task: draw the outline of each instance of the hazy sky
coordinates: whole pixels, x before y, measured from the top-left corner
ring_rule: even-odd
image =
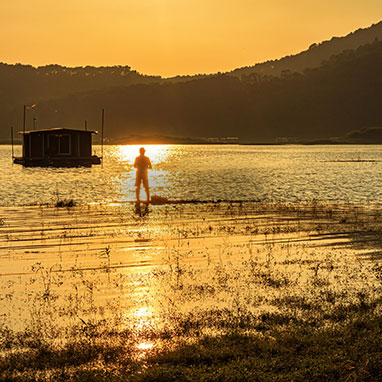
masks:
[[[99,65],[128,65],[142,73],[169,76],[179,74],[207,73],[230,70],[305,50],[311,43],[329,39],[333,36],[341,36],[361,27],[365,27],[382,20],[382,0],[48,0],[0,0],[0,61],[10,63],[18,62],[35,65],[54,63],[71,66]]]

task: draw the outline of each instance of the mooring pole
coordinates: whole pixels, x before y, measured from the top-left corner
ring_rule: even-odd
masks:
[[[23,108],[23,133],[25,133],[26,125],[26,105],[24,105]]]
[[[11,126],[11,137],[12,153],[12,159],[14,159],[14,148],[13,133],[13,126]]]
[[[24,105],[23,108],[23,138],[22,155],[24,159],[25,157],[25,148],[26,150],[25,143],[25,138],[26,122],[26,105]]]
[[[104,114],[104,109],[102,109],[102,121],[101,138],[101,152],[102,166],[103,168],[103,151],[104,135],[104,118],[105,112]]]
[[[87,131],[87,120],[85,120],[85,131]]]

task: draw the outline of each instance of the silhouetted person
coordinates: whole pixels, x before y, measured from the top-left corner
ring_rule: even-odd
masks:
[[[145,150],[142,146],[139,150],[140,154],[135,160],[134,166],[137,170],[136,175],[136,180],[135,184],[136,188],[136,199],[138,203],[140,200],[140,188],[142,182],[146,193],[147,199],[147,203],[149,203],[150,199],[149,185],[148,180],[148,169],[152,169],[151,160],[143,154],[145,154]]]

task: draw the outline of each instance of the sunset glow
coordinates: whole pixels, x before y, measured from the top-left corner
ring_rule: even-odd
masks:
[[[176,150],[172,145],[144,145],[147,151],[150,155],[152,163],[165,162],[167,158],[171,151]],[[118,147],[119,153],[116,153],[119,157],[121,161],[133,164],[135,159],[139,153],[139,149],[143,145],[124,145]]]
[[[2,172],[0,186],[0,379],[10,381],[171,381],[175,382],[286,381],[382,381],[381,313],[382,309],[382,123],[381,103],[382,73],[382,0],[373,0],[67,0],[2,0],[0,7],[0,159]]]
[[[310,2],[295,0],[286,2],[281,0],[263,1],[193,0],[144,0],[140,1],[126,0],[86,0],[58,2],[17,0],[10,2],[2,2],[0,9],[1,61],[8,63],[22,63],[34,65],[59,64],[69,66],[128,65],[141,73],[168,76],[183,74],[208,73],[231,70],[238,67],[245,66],[299,52],[308,48],[310,44],[346,34],[360,27],[366,27],[378,21],[382,10],[382,3],[377,0],[328,1]]]

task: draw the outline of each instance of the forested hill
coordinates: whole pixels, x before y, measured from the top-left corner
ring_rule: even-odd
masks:
[[[0,63],[0,76],[1,102],[23,98],[24,103],[53,98],[84,91],[102,89],[118,86],[126,86],[138,83],[150,83],[159,81],[162,77],[141,75],[127,66],[99,67],[86,66],[88,67],[66,67],[58,65],[50,65],[38,67],[34,67],[30,65],[17,64],[13,65]]]
[[[303,73],[285,73],[282,77],[262,76],[255,73],[242,80],[228,75],[217,75],[207,78],[177,83],[167,82],[163,83],[139,84],[100,91],[87,92],[41,103],[36,111],[41,118],[42,127],[65,125],[74,127],[80,126],[84,118],[88,119],[92,128],[99,128],[100,110],[103,106],[107,113],[107,137],[120,138],[134,134],[161,134],[192,137],[239,136],[243,141],[273,141],[277,137],[295,137],[301,139],[325,139],[335,136],[343,136],[353,130],[373,126],[382,126],[382,100],[380,96],[382,87],[382,42],[376,41],[352,51],[348,51],[333,57],[318,68],[307,70]]]
[[[356,49],[360,46],[373,42],[375,40],[382,40],[382,21],[367,28],[357,30],[343,37],[334,37],[329,41],[324,41],[320,43],[315,43],[310,46],[309,49],[298,54],[285,57],[278,60],[269,61],[252,66],[235,69],[230,74],[240,77],[255,72],[259,74],[278,76],[284,71],[298,72],[302,72],[307,68],[314,68],[319,66],[333,55],[339,54],[346,50],[352,50]]]
[[[12,124],[17,130],[21,130],[21,117],[23,105],[39,104],[43,101],[58,98],[85,91],[105,89],[117,86],[126,86],[138,83],[150,83],[160,81],[162,77],[148,76],[140,74],[133,70],[128,66],[100,67],[74,67],[70,68],[58,65],[50,65],[38,67],[34,67],[30,65],[17,64],[13,65],[0,63],[0,140],[9,137],[9,128]],[[42,122],[43,117],[40,113],[41,121]]]
[[[106,108],[106,137],[122,139],[127,136],[145,134],[184,137],[213,137],[238,136],[244,141],[272,141],[278,137],[295,137],[299,139],[325,139],[335,136],[343,136],[351,131],[369,127],[382,126],[381,100],[382,58],[382,42],[374,37],[371,42],[353,50],[346,50],[329,58],[319,66],[301,71],[283,70],[279,76],[273,76],[255,71],[239,76],[234,73],[165,79],[158,77],[141,75],[127,66],[70,68],[54,65],[36,68],[31,66],[0,64],[0,140],[8,139],[10,126],[14,126],[16,131],[22,129],[23,105],[37,104],[36,108],[27,112],[27,129],[31,129],[34,118],[38,129],[59,126],[82,128],[86,119],[90,129],[100,129],[100,109]],[[352,45],[369,38],[381,29],[382,22],[366,30],[358,31],[340,40],[343,48],[346,39],[351,39]],[[329,45],[324,44],[309,49],[313,51]]]

